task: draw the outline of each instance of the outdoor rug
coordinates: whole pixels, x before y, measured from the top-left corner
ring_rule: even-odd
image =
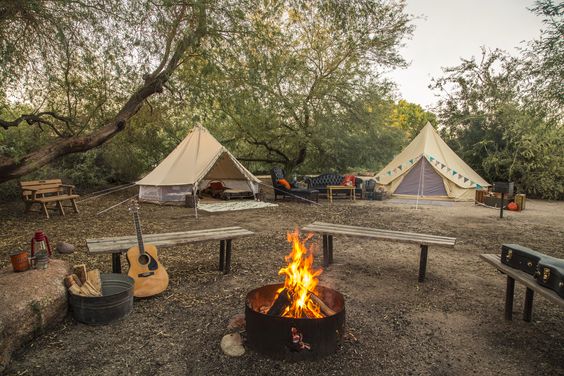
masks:
[[[387,200],[388,203],[395,204],[423,205],[445,206],[449,207],[453,206],[453,202],[449,201],[431,200],[418,200],[418,201],[414,199],[396,199],[398,198],[394,199]]]
[[[207,212],[217,212],[232,211],[252,209],[258,209],[268,207],[275,207],[279,204],[275,204],[266,202],[250,200],[246,200],[244,201],[234,201],[215,203],[208,204],[198,203],[198,209]]]

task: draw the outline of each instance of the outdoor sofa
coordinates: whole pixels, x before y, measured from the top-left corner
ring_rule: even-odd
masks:
[[[274,167],[271,172],[272,185],[274,189],[274,196],[275,202],[278,197],[295,199],[304,198],[308,200],[318,202],[319,198],[319,191],[315,189],[291,187],[289,189],[283,185],[279,180],[287,178],[283,169],[279,167]]]
[[[309,189],[313,189],[318,190],[320,194],[324,194],[327,195],[327,186],[332,185],[342,185],[342,184],[345,177],[346,176],[332,173],[327,173],[314,177],[310,177],[306,179],[307,184]],[[355,180],[355,193],[358,197],[362,197],[362,187],[363,179],[356,177]]]

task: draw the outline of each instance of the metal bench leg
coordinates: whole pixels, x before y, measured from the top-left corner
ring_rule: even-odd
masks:
[[[515,281],[512,277],[508,276],[507,277],[506,297],[505,304],[505,319],[509,321],[512,320],[513,303],[514,295],[514,291]]]
[[[534,290],[531,289],[527,287],[526,290],[525,300],[524,307],[523,316],[523,320],[527,322],[531,322],[532,318],[533,301],[534,295]]]
[[[225,254],[225,240],[221,240],[220,242],[219,257],[219,271],[223,271],[224,270]]]
[[[327,235],[323,235],[323,265],[324,267],[328,267],[329,266],[328,241],[328,237]]]
[[[328,252],[329,264],[332,264],[333,262],[333,235],[329,235],[328,238]]]
[[[121,253],[119,252],[114,252],[116,253],[112,253],[112,272],[115,273],[121,273]]]
[[[224,274],[228,274],[230,271],[231,260],[232,246],[232,240],[230,239],[229,238],[226,242],[226,248],[225,263]]]
[[[419,272],[418,282],[424,282],[426,273],[427,260],[428,252],[428,245],[421,245]]]

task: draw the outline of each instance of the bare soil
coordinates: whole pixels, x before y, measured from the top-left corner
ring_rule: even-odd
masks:
[[[517,243],[563,259],[564,202],[528,201],[526,211],[509,213],[501,220],[497,211],[467,203],[455,203],[451,206],[424,206],[400,205],[389,202],[337,200],[332,206],[323,201],[321,206],[292,202],[280,203],[279,207],[213,214],[201,213],[197,221],[189,208],[142,204],[141,214],[145,233],[167,232],[237,225],[256,231],[255,236],[234,241],[232,272],[226,276],[217,271],[218,243],[204,243],[160,249],[160,258],[171,278],[168,290],[160,296],[136,301],[133,314],[122,320],[105,326],[89,326],[75,322],[70,316],[61,324],[44,333],[17,353],[5,375],[299,375],[468,375],[564,375],[564,312],[541,296],[536,296],[532,323],[520,320],[525,288],[517,284],[513,322],[503,321],[505,277],[477,257],[482,253],[499,253],[501,243]],[[244,311],[244,298],[249,289],[282,281],[277,273],[289,251],[285,233],[315,220],[457,237],[456,248],[430,247],[426,282],[417,283],[419,250],[416,245],[335,237],[335,263],[321,274],[321,284],[338,289],[346,298],[347,319],[345,341],[336,354],[318,361],[293,363],[271,360],[249,350],[240,358],[232,358],[223,354],[219,345],[231,317]],[[133,235],[133,224],[125,204],[97,217],[97,212],[135,194],[135,189],[80,203],[80,214],[68,213],[65,218],[55,214],[48,221],[38,213],[23,214],[23,204],[19,202],[1,203],[0,266],[8,266],[8,254],[18,246],[26,246],[36,228],[43,228],[53,243],[63,240],[77,246],[77,253],[59,256],[71,263],[86,263],[89,267],[111,272],[110,255],[91,256],[86,251],[85,238]]]

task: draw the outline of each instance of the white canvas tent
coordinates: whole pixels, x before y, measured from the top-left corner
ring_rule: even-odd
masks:
[[[258,194],[258,186],[259,180],[250,172],[223,146],[203,126],[196,126],[189,133],[183,141],[152,171],[136,184],[140,186],[139,197],[141,201],[164,203],[184,202],[186,194],[206,188],[211,181],[221,181],[230,189],[248,190]]]
[[[475,195],[475,189],[491,186],[482,178],[455,153],[440,137],[431,124],[427,124],[408,146],[375,176],[376,181],[390,193],[411,198],[419,197],[430,198],[449,198],[459,200],[473,200]]]

